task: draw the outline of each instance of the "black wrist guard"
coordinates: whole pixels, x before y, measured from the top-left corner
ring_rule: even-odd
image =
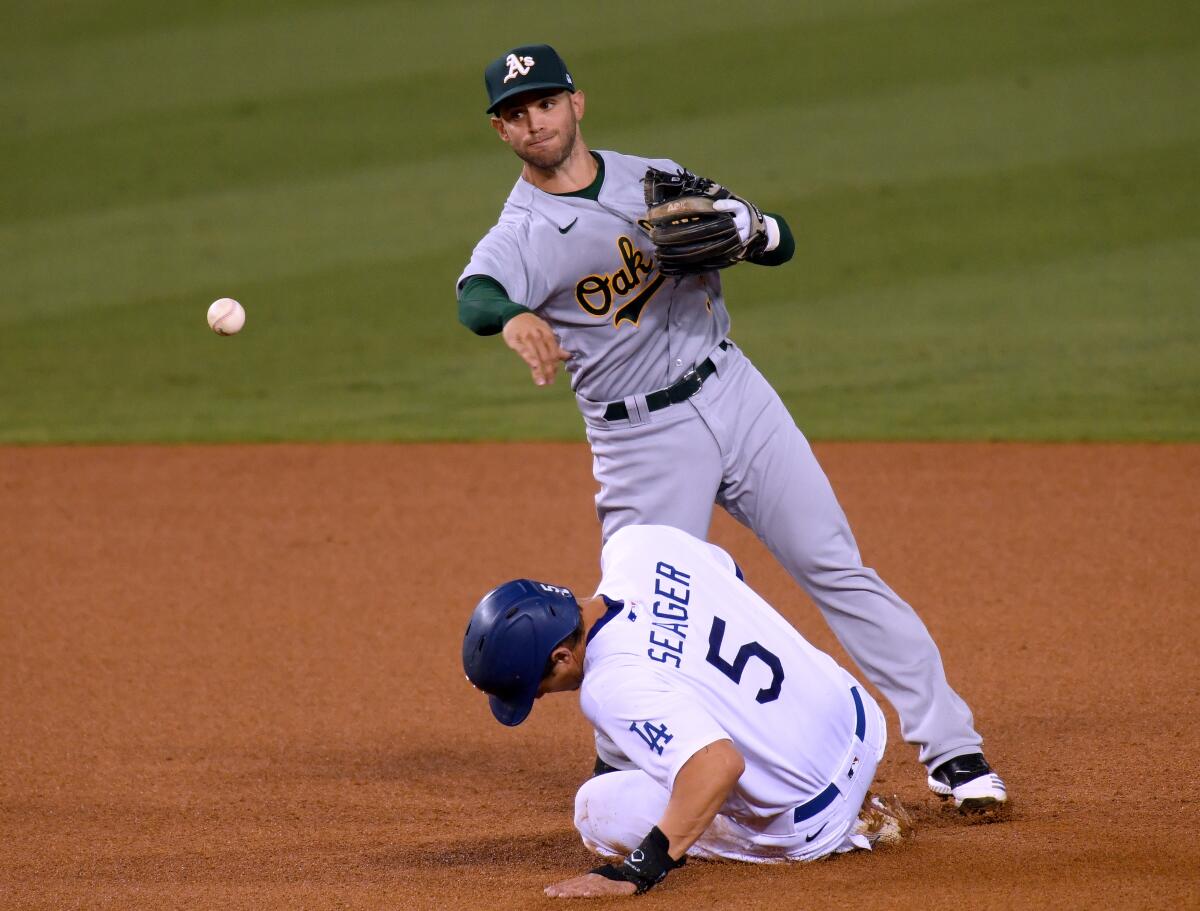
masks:
[[[663,880],[669,871],[685,864],[686,856],[677,861],[673,860],[668,853],[669,843],[667,838],[656,825],[647,835],[638,847],[619,865],[608,864],[595,868],[591,872],[613,880],[630,882],[636,885],[636,894],[642,894]]]

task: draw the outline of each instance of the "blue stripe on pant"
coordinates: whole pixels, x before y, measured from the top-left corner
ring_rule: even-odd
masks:
[[[814,817],[831,804],[841,793],[837,786],[831,783],[815,797],[795,808],[793,817],[795,824]],[[854,701],[856,714],[855,735],[858,740],[862,741],[865,735],[866,721],[863,703],[857,687],[851,687],[850,691]]]

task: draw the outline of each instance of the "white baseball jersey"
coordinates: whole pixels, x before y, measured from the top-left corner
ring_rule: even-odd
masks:
[[[602,552],[602,580],[597,591],[613,602],[603,619],[589,632],[581,694],[581,709],[596,729],[600,756],[618,768],[638,767],[668,790],[680,768],[702,747],[729,738],[745,758],[745,772],[719,812],[737,818],[771,817],[814,798],[833,781],[853,744],[858,716],[850,688],[857,683],[830,657],[812,646],[778,613],[739,579],[733,559],[721,549],[671,527],[641,525],[622,528],[611,537]]]

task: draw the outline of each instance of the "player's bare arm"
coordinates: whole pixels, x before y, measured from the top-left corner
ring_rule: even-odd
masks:
[[[506,323],[502,331],[502,335],[507,345],[521,357],[530,368],[533,381],[539,387],[553,382],[560,364],[572,356],[562,348],[548,323],[540,317],[532,313],[523,313],[515,316]]]
[[[669,801],[659,827],[669,840],[669,854],[673,860],[680,860],[710,825],[745,769],[745,762],[742,755],[730,740],[721,740],[702,748],[685,763],[676,776]]]
[[[657,827],[668,843],[666,852],[671,861],[679,863],[688,850],[709,827],[745,769],[745,760],[730,740],[721,740],[702,748],[687,761],[677,774],[665,812]],[[579,898],[634,894],[637,887],[631,882],[613,879],[595,872],[591,872],[547,887],[544,892],[548,897]]]

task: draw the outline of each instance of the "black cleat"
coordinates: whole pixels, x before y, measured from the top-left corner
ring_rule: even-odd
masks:
[[[956,807],[963,811],[977,811],[997,809],[1007,801],[1005,782],[991,768],[981,752],[953,758],[941,764],[927,776],[928,788],[944,800],[953,798]]]

